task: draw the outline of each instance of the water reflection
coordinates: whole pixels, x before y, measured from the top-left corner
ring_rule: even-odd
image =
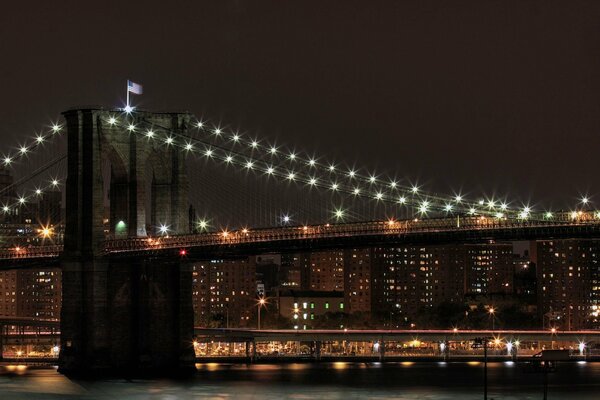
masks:
[[[19,365],[7,365],[0,368],[0,399],[20,400],[45,399],[171,399],[175,400],[197,398],[250,399],[270,400],[289,398],[293,399],[326,398],[336,399],[347,398],[398,398],[415,399],[426,398],[434,400],[452,397],[459,399],[480,399],[482,395],[482,374],[483,366],[481,362],[460,363],[450,362],[406,362],[392,363],[337,362],[333,363],[249,364],[203,363],[197,365],[198,375],[192,379],[181,381],[170,380],[114,379],[105,379],[92,382],[71,380],[59,374],[53,368],[41,369]],[[489,364],[488,376],[490,398],[537,398],[541,396],[542,375],[527,371],[524,363],[498,362]],[[595,398],[600,391],[600,362],[587,364],[569,363],[560,364],[555,372],[549,375],[551,398]]]

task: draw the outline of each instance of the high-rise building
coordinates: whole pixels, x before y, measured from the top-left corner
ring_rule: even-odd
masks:
[[[372,308],[383,320],[389,320],[392,325],[399,324],[408,324],[413,320],[421,309],[434,306],[444,301],[462,301],[464,294],[464,259],[460,247],[448,245],[449,246],[416,246],[378,247],[373,250],[372,285]]]
[[[45,269],[35,269],[4,271],[0,272],[0,316],[9,316],[31,318],[36,318],[48,320],[60,320],[61,296],[61,271],[57,268],[47,268]]]
[[[346,308],[346,312],[351,313],[359,312],[366,313],[371,313],[371,272],[372,248],[364,248],[362,249],[348,249],[344,250],[343,266],[344,276],[344,291]]]
[[[308,273],[310,266],[310,253],[287,253],[281,255],[281,266],[280,273],[281,277],[280,288],[301,289],[307,289],[310,285],[308,279]]]
[[[535,259],[537,278],[538,312],[540,313],[546,327],[555,327],[566,330],[572,330],[598,326],[598,308],[600,304],[600,240],[566,239],[568,240],[556,240],[538,241],[532,243],[532,254]]]
[[[310,267],[308,271],[308,275],[309,289],[313,291],[344,291],[344,254],[343,250],[333,250],[329,251],[322,251],[312,252],[309,257]]]
[[[17,312],[18,316],[44,319],[49,320],[60,320],[61,298],[61,272],[57,267],[52,269],[36,270],[28,270],[18,271],[18,279],[17,283],[18,293]]]
[[[509,294],[513,292],[513,279],[514,275],[513,252],[513,246],[509,243],[499,243],[492,242],[483,244],[467,244],[462,246],[466,252],[465,259],[466,295],[480,295]]]
[[[410,324],[421,310],[434,307],[444,302],[463,302],[465,295],[486,295],[511,293],[513,289],[513,265],[511,244],[486,243],[478,244],[445,245],[378,247],[373,249],[372,264],[372,308],[378,317],[393,324]]]
[[[201,326],[242,327],[247,325],[255,310],[257,285],[256,280],[256,267],[255,256],[233,260],[213,260],[206,262],[198,263],[193,266],[193,302],[195,317],[195,324]]]
[[[18,316],[17,312],[18,312],[17,300],[18,289],[17,285],[18,279],[16,270],[12,270],[10,271],[0,271],[0,316],[9,317],[14,317]]]

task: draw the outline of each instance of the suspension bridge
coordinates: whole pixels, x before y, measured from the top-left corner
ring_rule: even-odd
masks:
[[[63,303],[61,321],[61,371],[68,372],[105,369],[154,369],[189,368],[193,363],[193,312],[191,302],[191,263],[202,259],[273,252],[418,243],[600,237],[600,212],[592,208],[588,197],[562,212],[536,208],[504,198],[471,197],[461,193],[440,194],[400,180],[303,153],[218,125],[211,124],[188,113],[167,113],[87,107],[64,111],[62,120],[2,157],[2,169],[20,174],[18,180],[6,179],[0,190],[3,229],[0,268],[23,268],[49,262],[61,266],[63,273]],[[45,197],[59,192],[66,207],[41,216]]]

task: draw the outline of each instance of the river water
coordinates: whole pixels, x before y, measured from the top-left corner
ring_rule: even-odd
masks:
[[[382,364],[378,363],[340,363],[247,365],[237,364],[198,364],[198,373],[195,377],[184,380],[150,379],[133,379],[71,380],[57,373],[55,368],[37,369],[13,366],[0,368],[0,400],[22,399],[157,399],[168,400],[191,399],[347,399],[451,399],[456,400],[483,399],[483,365],[477,362],[465,363],[410,362]],[[532,372],[523,365],[506,362],[488,364],[489,399],[543,399],[543,377],[541,373]],[[600,363],[573,362],[559,365],[556,371],[548,375],[548,399],[600,399]]]

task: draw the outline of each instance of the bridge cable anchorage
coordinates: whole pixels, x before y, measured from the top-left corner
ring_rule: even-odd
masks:
[[[410,193],[404,192],[396,198],[389,189],[376,191],[370,189],[365,190],[333,180],[326,181],[322,176],[317,177],[309,174],[302,170],[297,171],[289,168],[284,163],[275,164],[265,161],[267,157],[281,153],[277,148],[271,147],[260,155],[254,157],[243,152],[175,131],[167,127],[140,121],[144,125],[149,126],[148,132],[153,134],[146,136],[150,139],[162,139],[155,134],[155,128],[163,132],[164,136],[163,140],[166,145],[176,147],[188,153],[199,154],[208,159],[213,159],[278,178],[283,181],[293,181],[322,189],[327,189],[348,195],[365,198],[392,204],[399,204],[405,206],[411,206],[418,211],[419,215],[424,216],[430,211],[444,212],[449,215],[477,215],[500,219],[512,218],[545,220],[549,218],[533,214],[527,206],[525,211],[509,210],[507,203],[497,203],[491,199],[486,206],[485,202],[480,201],[476,203],[467,201],[461,196],[455,196],[451,198],[428,194],[424,194],[415,186],[411,187]],[[245,143],[254,151],[258,149],[268,149],[256,140],[248,141],[242,138],[241,134],[235,133],[231,136],[233,144]],[[325,165],[314,160],[304,160],[303,164],[335,174],[337,170],[334,165]],[[364,182],[374,182],[374,176],[366,177],[358,174],[353,170],[348,173],[348,178]],[[301,162],[301,158],[292,151],[285,161]],[[396,181],[392,181],[389,186],[395,190],[401,187]],[[218,137],[224,137],[224,130],[216,127],[214,132],[219,132]],[[431,199],[439,201],[434,203]]]

